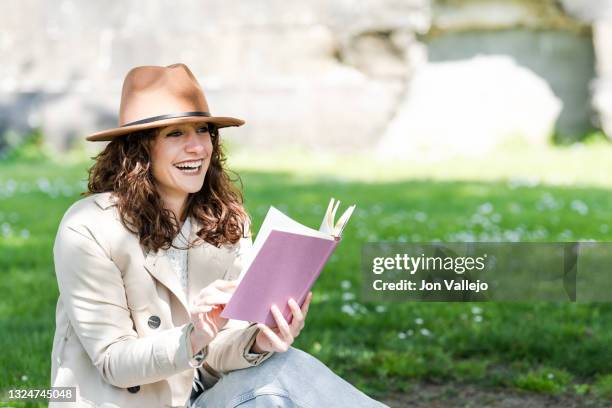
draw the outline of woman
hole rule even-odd
[[[228,320],[219,315],[234,291],[244,255],[252,244],[241,193],[235,188],[223,167],[224,157],[219,144],[218,128],[243,125],[243,120],[210,115],[204,94],[194,76],[183,63],[165,67],[149,66],[132,68],[124,82],[117,128],[92,134],[87,141],[110,141],[89,171],[88,193],[68,209],[60,224],[54,247],[54,259],[60,295],[56,313],[56,329],[52,354],[52,386],[76,387],[75,406],[132,407],[251,407],[255,406],[294,407],[383,407],[337,376],[315,358],[290,346],[304,325],[312,296],[311,292],[300,307],[293,298],[288,302],[293,316],[289,325],[276,306],[272,306],[276,327]]]

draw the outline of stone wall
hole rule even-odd
[[[68,148],[91,132],[115,126],[123,77],[131,67],[139,65],[166,65],[177,62],[187,63],[203,85],[213,114],[232,115],[245,119],[248,123],[239,129],[230,129],[222,132],[237,144],[264,149],[291,144],[324,149],[329,148],[342,149],[370,144],[372,134],[384,127],[409,74],[410,49],[419,46],[414,33],[426,31],[430,23],[427,0],[341,1],[283,1],[267,0],[258,2],[228,1],[184,1],[179,3],[159,0],[149,1],[145,8],[139,0],[96,2],[26,0],[2,3],[0,17],[0,45],[5,61],[0,67],[0,130],[20,134],[30,128],[40,126],[49,142],[61,148]]]
[[[602,64],[603,54],[601,47],[611,49],[612,38],[604,35],[598,50],[593,47],[592,22],[586,18],[596,13],[605,2],[560,2],[549,0],[437,0],[433,6],[431,28],[423,40],[427,48],[427,63],[422,65],[413,77],[394,117],[390,122],[377,148],[380,155],[419,158],[458,154],[478,154],[521,138],[531,145],[549,143],[555,134],[558,141],[574,141],[597,129],[601,123],[596,119],[606,117],[605,108],[612,105],[605,97],[597,106],[596,66]]]
[[[413,80],[434,78],[426,72],[440,64],[471,60],[482,53],[495,58],[475,62],[482,70],[513,66],[496,58],[499,54],[512,57],[519,77],[526,78],[524,68],[550,87],[550,94],[534,80],[526,80],[549,102],[539,122],[532,127],[549,133],[549,124],[578,134],[591,126],[590,99],[596,100],[597,113],[609,108],[608,92],[589,94],[589,82],[596,66],[601,83],[609,83],[609,65],[592,56],[610,48],[606,28],[596,29],[599,45],[591,47],[591,25],[599,26],[583,5],[567,0],[562,11],[554,0],[541,0],[538,7],[527,6],[531,1],[438,0],[433,7],[428,0],[286,0],[238,1],[189,0],[178,3],[165,0],[135,1],[79,2],[75,0],[10,0],[0,4],[0,49],[4,57],[0,70],[0,131],[13,143],[30,129],[40,127],[48,141],[63,150],[83,141],[86,134],[116,126],[121,84],[129,68],[139,65],[166,65],[183,61],[192,69],[205,89],[213,114],[238,116],[248,123],[239,129],[227,129],[222,133],[236,145],[261,150],[292,145],[324,150],[384,149],[399,142],[410,143],[406,130],[413,114],[404,109],[418,99],[410,91],[424,88]],[[451,112],[434,109],[427,114],[434,114],[441,123]],[[476,122],[474,134],[497,139]],[[457,75],[450,70],[433,70],[440,74]],[[560,112],[554,114],[557,101],[561,101]],[[511,125],[512,130],[530,128]],[[570,71],[578,74],[568,81]],[[537,51],[529,46],[538,43]]]

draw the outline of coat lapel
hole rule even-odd
[[[188,301],[181,286],[179,278],[170,263],[167,256],[162,256],[162,251],[160,250],[155,253],[151,251],[148,252],[145,259],[144,265],[148,272],[162,284],[168,288],[180,301],[188,313],[189,311],[189,306]]]
[[[150,251],[145,255],[144,267],[150,274],[173,293],[189,314],[190,303],[199,293],[205,287],[217,279],[222,279],[235,257],[234,248],[230,247],[217,248],[209,243],[203,242],[196,246],[188,249],[188,292],[187,297],[183,291],[179,278],[161,249],[156,252]],[[102,209],[108,209],[116,203],[110,192],[96,195],[95,200]],[[193,217],[189,237],[189,242],[193,242],[197,237],[197,231],[202,227]]]

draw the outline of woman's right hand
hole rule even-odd
[[[191,334],[192,351],[196,353],[213,340],[217,334],[227,323],[228,319],[222,318],[220,315],[239,283],[235,280],[230,281],[224,280],[216,280],[201,290],[197,297],[193,300],[190,311],[190,317],[195,329]]]

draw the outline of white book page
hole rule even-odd
[[[249,267],[253,260],[260,250],[272,230],[287,232],[331,240],[335,239],[329,234],[315,230],[300,223],[292,219],[274,207],[271,206],[259,230],[250,253],[246,255],[242,270],[238,280],[241,281],[244,274]]]
[[[333,229],[334,229],[334,236],[340,237],[352,214],[356,206],[352,205],[344,212],[337,222]]]
[[[334,223],[336,213],[340,204],[340,201],[337,201],[333,198],[331,198],[323,219],[319,230],[332,236],[337,237],[341,237],[342,232],[353,212],[356,206],[352,205],[344,212],[335,224]]]

